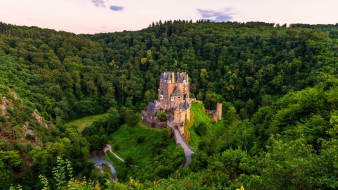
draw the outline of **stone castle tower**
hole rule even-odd
[[[173,72],[165,72],[161,73],[159,89],[158,90],[158,99],[152,103],[151,101],[142,113],[142,119],[144,123],[151,127],[164,128],[165,124],[159,122],[156,118],[158,112],[162,110],[166,113],[168,119],[166,125],[168,127],[174,129],[178,129],[183,136],[184,134],[184,124],[186,121],[190,121],[190,107],[191,101],[189,97],[189,79],[188,75],[184,72],[177,72],[176,74]]]

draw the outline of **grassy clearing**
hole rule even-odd
[[[73,125],[78,127],[78,131],[80,132],[87,126],[93,123],[93,122],[98,120],[103,117],[107,115],[109,113],[103,113],[105,114],[96,115],[92,115],[77,119],[69,122],[65,124],[66,127],[71,126]]]
[[[224,133],[226,128],[225,127],[222,121],[220,121],[217,123],[214,122],[204,110],[204,106],[202,103],[192,102],[191,107],[191,120],[188,124],[188,128],[190,132],[190,141],[188,141],[188,143],[191,147],[192,149],[197,150],[199,141],[200,141],[200,138],[195,131],[196,126],[201,122],[205,122],[209,128],[209,135],[212,134],[220,135],[220,134]]]
[[[160,133],[160,129],[155,129],[151,128],[138,124],[133,127],[130,127],[124,123],[117,131],[110,135],[108,140],[111,145],[114,152],[124,160],[128,155],[132,157],[135,165],[141,166],[147,162],[152,158],[152,154],[150,150],[152,144],[158,142],[159,144],[162,140]],[[174,150],[176,146],[174,139],[172,138],[168,144],[167,149]],[[144,138],[143,142],[138,144],[137,141],[138,138]],[[115,145],[117,145],[119,149],[114,150]]]

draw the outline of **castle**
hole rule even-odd
[[[142,121],[150,127],[155,127],[160,128],[169,127],[173,129],[178,129],[182,136],[184,133],[184,123],[190,121],[190,114],[191,100],[189,97],[189,79],[188,75],[184,72],[178,73],[169,72],[161,73],[160,83],[158,91],[158,99],[153,102],[150,102],[146,108],[142,112]],[[162,110],[167,116],[167,122],[162,122],[157,120],[157,114]]]
[[[153,102],[149,102],[148,106],[142,111],[142,120],[147,126],[152,127],[161,128],[168,127],[172,129],[178,129],[181,135],[184,136],[184,123],[190,121],[190,114],[191,102],[192,100],[189,96],[189,78],[186,72],[177,73],[169,72],[161,73],[159,89],[158,90],[158,99]],[[217,102],[217,106],[216,110],[205,110],[210,116],[212,120],[217,121],[222,119],[222,104]],[[161,110],[167,115],[167,121],[163,122],[157,120],[157,115]]]

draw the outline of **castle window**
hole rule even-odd
[[[171,97],[171,101],[173,102],[174,101],[174,97]]]

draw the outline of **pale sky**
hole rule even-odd
[[[207,19],[215,21],[236,21],[240,22],[259,21],[284,24],[298,23],[317,24],[334,24],[338,23],[338,0],[167,0],[163,1],[159,0],[0,0],[0,21],[6,23],[18,25],[35,26],[77,33],[90,33],[111,32],[127,30],[139,30],[145,28],[154,21],[175,20],[175,19],[188,20],[192,19],[194,22],[199,19]]]

